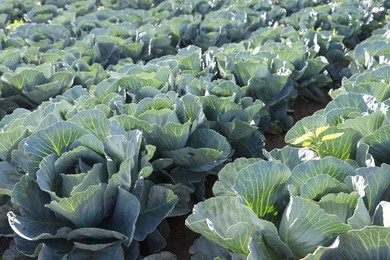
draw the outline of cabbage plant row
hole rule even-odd
[[[9,16],[12,12],[8,9],[19,10],[24,15],[18,14],[29,23],[19,25],[16,14],[5,23],[4,30],[0,31],[0,47],[3,51],[0,56],[0,76],[7,73],[20,74],[22,69],[35,69],[35,65],[50,64],[54,66],[44,71],[29,71],[30,76],[24,79],[19,75],[16,83],[3,78],[0,83],[0,88],[6,105],[1,105],[2,115],[12,112],[16,107],[34,108],[48,98],[64,92],[68,88],[75,85],[81,85],[87,88],[109,77],[108,73],[114,65],[121,66],[125,63],[142,63],[161,56],[174,55],[182,48],[192,44],[200,47],[205,51],[211,47],[253,38],[251,33],[261,28],[277,27],[279,25],[291,26],[297,31],[320,31],[301,38],[303,43],[321,51],[320,56],[324,56],[327,49],[331,49],[326,59],[330,63],[327,69],[333,78],[338,78],[339,64],[348,60],[343,57],[346,51],[344,45],[339,43],[345,39],[350,39],[350,32],[355,35],[355,43],[375,28],[385,13],[383,5],[380,1],[367,6],[362,3],[347,4],[341,1],[337,3],[344,9],[357,11],[354,16],[349,16],[336,5],[327,10],[322,2],[302,1],[282,1],[277,5],[272,5],[265,1],[258,3],[249,1],[240,4],[233,1],[217,1],[209,3],[202,0],[185,3],[179,1],[156,3],[149,1],[134,4],[130,1],[118,1],[117,6],[108,1],[97,2],[85,1],[47,1],[38,5],[33,1],[24,2],[12,1],[4,4],[3,14]],[[305,66],[300,60],[314,57],[303,50],[297,60],[289,60],[301,73]],[[297,22],[289,15],[301,9],[312,14],[303,21]],[[142,6],[154,6],[148,10],[126,8],[129,7],[138,8]],[[84,10],[87,5],[93,5],[86,11],[78,14],[78,10]],[[320,70],[321,65],[315,64],[316,71]],[[286,34],[281,39],[294,37]],[[255,42],[255,48],[259,45],[265,42]],[[316,10],[312,10],[315,5],[319,6]],[[292,46],[299,50],[301,46]],[[281,52],[284,47],[277,47]]]
[[[350,68],[352,76],[342,80],[341,88],[329,92],[333,99],[323,110],[318,111],[312,116],[304,118],[290,129],[285,138],[287,143],[293,143],[296,138],[306,133],[322,127],[327,129],[318,135],[319,139],[329,134],[340,133],[340,137],[324,141],[319,145],[318,155],[331,155],[344,160],[351,160],[351,164],[362,167],[379,165],[383,163],[390,163],[388,155],[387,157],[389,137],[389,100],[390,96],[389,81],[390,66],[389,61],[389,25],[374,32],[372,36],[357,46],[350,54],[353,58]]]
[[[387,241],[390,235],[390,220],[389,201],[390,173],[389,146],[390,142],[389,99],[390,76],[389,49],[389,25],[374,32],[372,37],[357,45],[354,51],[349,54],[354,57],[349,69],[353,76],[343,79],[341,88],[330,93],[333,99],[324,109],[297,122],[288,132],[284,140],[291,145],[265,153],[267,160],[252,158],[239,158],[225,166],[219,173],[218,180],[213,187],[214,197],[195,205],[193,212],[186,220],[186,225],[192,230],[203,235],[191,246],[191,254],[200,259],[212,259],[216,257],[240,259],[385,259],[390,256]],[[210,250],[212,241],[215,246]]]
[[[285,148],[271,153],[270,161],[240,158],[225,166],[219,173],[219,181],[215,183],[213,190],[215,197],[195,205],[193,212],[186,220],[186,225],[191,229],[203,235],[191,248],[191,252],[198,258],[211,259],[218,256],[227,258],[250,259],[346,259],[385,258],[389,256],[387,241],[390,233],[388,207],[389,165],[385,164],[380,167],[364,167],[355,169],[347,163],[334,157],[319,159],[307,149]],[[288,156],[289,161],[283,161]]]
[[[328,247],[334,237],[372,224],[387,226],[385,198],[366,194],[380,191],[386,195],[386,186],[376,187],[377,175],[385,176],[387,156],[380,153],[386,148],[388,117],[388,50],[388,27],[375,31],[373,36],[362,42],[376,28],[382,26],[387,10],[383,1],[374,1],[370,4],[320,1],[279,1],[276,5],[266,1],[4,1],[0,14],[0,124],[0,235],[15,237],[3,259],[38,257],[43,259],[118,258],[135,259],[143,256],[173,258],[172,253],[160,252],[165,246],[169,228],[166,218],[188,214],[205,195],[205,180],[210,173],[221,176],[214,188],[216,198],[198,204],[187,222],[190,228],[204,235],[190,250],[198,257],[249,257],[254,259],[276,257],[299,258],[311,253],[320,246]],[[342,87],[332,93],[334,100],[321,112],[294,125],[289,113],[297,96],[321,101],[327,88],[340,83],[343,76]],[[307,215],[298,216],[306,224],[311,212],[321,212],[305,230],[314,229],[316,240],[301,235],[298,227],[294,236],[290,236],[288,211],[308,207]],[[291,128],[285,141],[310,147],[302,149],[288,147],[280,151],[264,152],[264,132],[278,132]],[[340,193],[350,206],[342,218],[333,217],[339,208],[319,210],[318,200]],[[320,177],[308,174],[305,167],[325,170]],[[358,167],[377,170],[365,175]],[[211,240],[219,244],[204,250]],[[269,189],[260,196],[256,188]],[[316,257],[329,252],[321,248]],[[227,219],[220,222],[221,211]],[[228,215],[236,211],[243,216]],[[345,9],[353,14],[346,17]],[[204,215],[209,220],[202,224]]]

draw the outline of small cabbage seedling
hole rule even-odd
[[[335,139],[343,135],[344,134],[343,132],[339,133],[334,133],[322,136],[320,136],[321,134],[329,128],[329,126],[322,126],[313,131],[311,131],[305,127],[305,134],[295,139],[291,144],[293,145],[297,145],[301,143],[303,147],[307,147],[314,151],[320,158],[322,158],[326,156],[326,151],[323,150],[321,146],[324,141]]]

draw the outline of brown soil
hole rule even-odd
[[[4,237],[0,237],[0,257],[2,256],[6,249],[7,250],[9,248],[9,244],[12,238]]]
[[[305,117],[312,115],[315,112],[322,109],[326,107],[326,106],[331,100],[330,96],[325,92],[323,93],[326,94],[326,95],[323,103],[321,103],[310,101],[301,97],[298,97],[295,102],[294,109],[294,111],[292,115],[294,120],[294,123]]]
[[[170,234],[167,239],[167,247],[163,250],[168,251],[176,255],[177,259],[182,260],[190,259],[192,257],[189,253],[189,249],[193,243],[195,239],[199,237],[199,234],[195,233],[188,229],[185,225],[185,220],[187,217],[187,215],[183,216],[167,219],[171,230]]]
[[[168,251],[176,255],[178,260],[183,260],[190,259],[191,257],[189,250],[193,243],[195,239],[199,237],[199,234],[194,233],[185,226],[185,220],[188,215],[184,215],[186,216],[175,217],[168,219],[169,225],[171,230],[170,234],[167,239],[167,246],[164,250]],[[219,178],[215,175],[209,175],[205,184],[206,186],[206,190],[205,199],[209,198],[213,196],[212,187]]]
[[[268,151],[270,151],[276,148],[280,148],[279,149],[285,146],[286,146],[286,144],[284,140],[285,134],[286,136],[286,131],[283,131],[283,132],[276,134],[265,133],[266,140],[265,145],[265,149]]]

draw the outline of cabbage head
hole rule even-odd
[[[67,121],[58,121],[45,128],[40,128],[22,141],[14,155],[18,153],[25,161],[26,173],[14,187],[11,198],[13,203],[19,207],[19,212],[13,211],[8,212],[9,223],[15,234],[16,249],[25,255],[43,258],[73,258],[77,259],[95,257],[105,258],[109,256],[118,259],[126,257],[139,257],[138,241],[143,241],[152,232],[157,232],[156,228],[175,206],[177,198],[172,191],[164,187],[155,185],[146,179],[153,171],[149,161],[153,155],[155,147],[144,144],[142,134],[139,130],[125,131],[116,120],[110,122],[100,110],[92,109],[78,112]]]

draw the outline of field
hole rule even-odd
[[[275,1],[197,0],[128,0],[42,1],[0,0],[0,256],[5,259],[176,259],[388,259],[390,232],[390,20],[390,6],[387,0],[368,1],[284,0]]]

